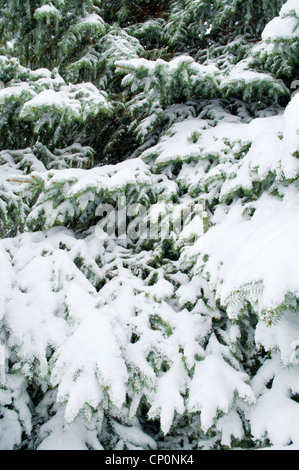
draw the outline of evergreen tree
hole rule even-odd
[[[298,255],[299,95],[292,95],[298,79],[299,10],[296,0],[177,0],[173,1],[39,0],[0,0],[0,449],[158,449],[299,448],[298,302],[299,283]]]

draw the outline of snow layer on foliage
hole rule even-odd
[[[262,159],[259,152],[251,153],[250,162],[254,156],[256,162],[256,166],[263,165],[268,166],[271,159],[275,156],[271,150],[273,146],[281,145],[278,136],[282,126],[282,116],[276,116],[269,118],[262,118],[253,120],[250,124],[244,124],[238,117],[230,116],[226,119],[221,120],[215,128],[213,121],[204,119],[192,118],[183,121],[174,125],[160,141],[157,145],[152,147],[143,153],[142,158],[146,161],[150,160],[152,156],[155,156],[154,166],[157,167],[168,164],[173,160],[179,160],[180,161],[189,160],[195,157],[199,162],[197,166],[200,172],[200,161],[206,156],[223,154],[226,149],[225,141],[247,143],[252,141],[255,145],[259,145],[259,139],[265,138],[271,146],[270,149],[264,142],[260,142],[261,148],[264,144]],[[195,184],[198,179],[198,174],[194,172],[193,179],[190,183]],[[274,144],[271,145],[271,141],[274,137]],[[242,165],[242,161],[237,164]],[[195,143],[193,140],[194,135]]]
[[[228,306],[228,312],[232,317],[237,314],[236,306],[237,302],[233,294],[249,284],[261,281],[263,286],[263,293],[257,297],[259,314],[264,310],[273,310],[283,303],[286,295],[290,292],[298,295],[299,289],[298,241],[299,225],[299,209],[296,189],[288,190],[283,201],[264,194],[258,202],[252,205],[257,209],[255,213],[249,221],[242,215],[244,208],[239,204],[234,205],[222,222],[211,228],[200,247],[202,251],[210,256],[204,268],[204,273],[210,273],[210,283],[215,290],[222,304]]]
[[[251,427],[254,438],[261,439],[266,432],[273,446],[282,447],[288,446],[291,443],[298,448],[299,442],[299,432],[298,428],[299,410],[298,403],[296,397],[299,391],[299,368],[297,366],[292,368],[285,368],[279,371],[275,377],[271,388],[265,390],[258,400],[257,405],[250,413]],[[266,362],[265,366],[269,367]]]
[[[269,328],[265,322],[290,294],[298,297],[299,287],[298,251],[299,211],[296,183],[283,184],[289,178],[296,179],[299,161],[293,156],[297,143],[297,95],[282,116],[255,119],[246,125],[237,117],[224,116],[215,127],[210,120],[190,118],[174,125],[157,144],[138,159],[88,170],[41,171],[28,174],[43,185],[43,191],[30,215],[38,218],[38,207],[49,203],[44,198],[54,187],[61,188],[65,200],[74,202],[87,191],[105,191],[117,194],[127,186],[137,188],[156,186],[159,206],[163,208],[182,185],[191,194],[199,188],[200,198],[204,193],[208,205],[216,198],[210,229],[195,235],[195,242],[186,245],[176,267],[194,265],[189,275],[177,274],[178,289],[166,278],[162,267],[155,269],[155,281],[146,283],[138,274],[147,264],[152,252],[135,253],[111,242],[109,250],[96,236],[93,228],[87,238],[80,240],[69,229],[55,228],[47,232],[27,233],[13,239],[3,239],[0,245],[1,269],[5,290],[0,299],[1,314],[9,333],[8,345],[17,355],[14,370],[31,379],[36,375],[56,389],[55,416],[41,427],[39,448],[70,448],[101,447],[96,437],[101,427],[86,427],[78,416],[92,419],[92,409],[123,409],[128,392],[132,398],[129,415],[134,416],[144,395],[149,405],[149,418],[160,420],[162,433],[168,434],[176,418],[187,413],[200,413],[201,427],[205,433],[214,427],[221,435],[222,445],[230,445],[232,437],[241,439],[243,435],[237,403],[246,402],[254,435],[259,440],[266,432],[275,446],[298,440],[297,431],[292,424],[275,431],[281,415],[273,412],[272,406],[283,396],[286,417],[297,413],[297,403],[282,385],[284,379],[291,379],[293,396],[298,392],[292,374],[286,375],[285,366],[297,367],[299,336],[296,313],[289,309],[278,323]],[[212,331],[212,321],[218,314],[201,299],[203,286],[225,307],[231,321],[237,321],[245,302],[250,301],[259,318],[255,333],[256,346],[272,353],[279,351],[280,359],[274,368],[266,369],[268,362],[259,370],[252,383],[232,353],[232,345],[238,341],[240,331],[231,329],[229,345],[223,345]],[[175,181],[165,175],[153,174],[151,170],[169,166],[178,161],[184,162]],[[138,444],[138,429],[130,422],[128,430],[116,428],[121,440],[128,438],[133,446]],[[277,193],[271,194],[266,190],[258,197],[250,198],[256,182],[272,186],[274,174]],[[8,153],[2,170],[7,174],[13,166]],[[7,447],[20,442],[17,426]],[[241,189],[248,192],[248,201],[233,197]],[[19,417],[7,414],[5,426]],[[196,305],[192,312],[183,307],[189,303]],[[264,385],[272,379],[273,386],[271,390]],[[94,287],[99,281],[103,284],[99,291]],[[232,195],[232,203],[224,203]]]
[[[282,6],[281,10],[280,15],[283,16],[293,13],[294,12],[299,18],[299,6],[297,0],[287,0],[285,4]]]
[[[92,114],[96,114],[101,109],[110,110],[110,106],[104,93],[99,91],[92,83],[86,83],[82,84],[69,86],[62,86],[59,91],[49,90],[45,90],[35,96],[30,100],[25,103],[20,113],[20,117],[24,119],[30,118],[32,114],[38,114],[38,110],[42,109],[43,114],[47,108],[48,112],[52,110],[64,116],[66,120],[76,119],[80,119],[84,120]]]
[[[27,97],[24,99],[29,99],[34,97],[35,96],[35,92],[34,91],[30,89],[30,85],[27,83],[20,83],[15,86],[11,86],[0,90],[0,104],[2,105],[13,98],[16,99],[20,99],[23,97]]]
[[[214,204],[208,231],[191,246],[185,246],[180,262],[187,266],[193,263],[193,280],[176,291],[183,304],[187,301],[195,302],[197,292],[193,288],[193,281],[204,277],[234,323],[244,314],[244,306],[248,301],[258,317],[254,340],[257,347],[261,347],[272,355],[257,372],[250,385],[238,370],[230,368],[224,360],[225,350],[217,357],[216,352],[222,348],[212,336],[204,354],[204,359],[196,363],[193,378],[189,389],[187,409],[192,412],[201,412],[201,425],[203,430],[209,430],[218,412],[224,412],[225,416],[217,421],[216,428],[222,431],[222,445],[230,445],[232,435],[241,439],[243,431],[239,415],[230,410],[232,396],[237,388],[240,396],[257,405],[248,407],[246,414],[252,427],[251,431],[255,439],[262,440],[268,437],[274,448],[298,448],[299,437],[296,417],[298,413],[298,356],[299,342],[298,313],[295,300],[299,293],[298,241],[299,225],[298,185],[297,180],[299,172],[298,155],[298,96],[295,95],[284,113],[273,117],[255,119],[248,124],[242,123],[237,117],[225,117],[215,126],[207,120],[191,118],[174,125],[155,146],[144,152],[142,158],[155,170],[168,169],[178,162],[182,164],[176,179],[179,186],[192,193],[197,189],[201,195],[206,197],[208,205]],[[264,192],[255,194],[255,184],[264,184]],[[238,193],[239,189],[243,191],[243,199]],[[208,190],[213,181],[213,192]],[[230,203],[226,205],[227,197],[231,197]],[[234,388],[230,391],[230,384],[234,382]],[[237,384],[240,378],[240,389]],[[232,380],[226,380],[231,375]]]
[[[13,239],[3,239],[0,245],[10,255],[14,278],[11,295],[7,302],[4,319],[9,335],[8,345],[15,353],[14,371],[30,379],[41,379],[45,392],[48,384],[57,394],[50,403],[56,413],[39,430],[39,449],[101,447],[96,437],[101,431],[101,424],[95,425],[92,410],[109,409],[121,410],[129,393],[132,399],[130,413],[133,418],[144,395],[150,405],[149,418],[160,419],[162,432],[168,434],[177,415],[183,415],[186,408],[184,396],[190,389],[189,410],[201,410],[206,431],[212,426],[219,410],[227,413],[237,397],[250,402],[254,399],[247,383],[247,375],[239,369],[229,351],[213,337],[206,352],[200,347],[211,327],[211,318],[204,314],[173,309],[168,297],[174,296],[173,285],[162,276],[163,269],[158,267],[156,282],[145,283],[138,274],[138,265],[144,267],[150,259],[150,253],[142,252],[133,256],[130,251],[110,242],[109,250],[92,233],[84,240],[76,239],[71,231],[59,227],[47,232],[27,233]],[[208,393],[209,386],[200,385],[201,396],[198,392],[199,368],[209,367],[208,363],[217,364],[216,369],[211,370],[213,387],[221,382],[224,372],[220,372],[218,365],[231,377],[224,399],[221,393],[211,400]],[[131,446],[154,447],[154,442],[129,420],[127,429],[114,425],[120,439],[129,441]],[[98,292],[84,274],[84,269],[99,279],[106,279],[106,283]],[[8,446],[19,444],[17,427]],[[17,389],[26,402],[26,395],[20,384]],[[193,378],[188,373],[194,366],[198,368]],[[39,408],[46,414],[47,406],[41,402]],[[84,267],[78,268],[78,259],[84,260]],[[197,358],[206,356],[205,362],[199,363]],[[239,435],[238,425],[232,435]],[[102,269],[95,261],[101,259]],[[89,424],[83,425],[82,415]],[[26,416],[27,429],[31,422]],[[182,280],[188,289],[187,278]],[[132,335],[139,339],[131,342]],[[5,427],[10,424],[7,416]]]
[[[107,190],[112,191],[125,185],[131,185],[136,184],[137,181],[141,183],[149,183],[150,181],[151,175],[146,165],[142,161],[132,160],[131,161],[125,162],[115,165],[106,165],[103,167],[97,167],[91,170],[71,169],[62,172],[54,170],[44,174],[33,173],[33,177],[38,177],[43,179],[46,190],[54,184],[58,184],[67,181],[74,183],[69,190],[71,191],[69,195],[67,192],[64,196],[68,197],[78,193],[88,186],[90,188],[101,188],[105,187]]]
[[[298,2],[295,0],[288,0],[283,6],[280,13],[280,16],[275,18],[267,24],[263,32],[262,37],[265,40],[273,40],[283,38],[288,39],[295,38],[299,38],[299,30],[298,25],[299,9]]]
[[[203,431],[206,432],[212,427],[214,419],[219,411],[228,414],[236,394],[250,404],[255,404],[255,396],[249,384],[246,383],[249,379],[245,373],[237,370],[232,367],[225,361],[225,357],[228,353],[227,348],[219,343],[213,334],[205,352],[205,359],[196,364],[194,375],[190,389],[188,401],[188,410],[191,412],[197,412],[201,411],[201,423]]]
[[[21,441],[22,429],[19,422],[17,413],[15,411],[4,408],[2,412],[3,417],[2,418],[3,423],[0,429],[0,450],[12,450],[15,446],[20,445]]]
[[[279,190],[280,196],[269,195],[266,191],[259,197],[245,203],[241,199],[228,207],[221,204],[215,207],[210,230],[191,247],[185,247],[185,257],[197,259],[197,273],[205,276],[223,305],[227,307],[232,318],[238,314],[238,301],[242,307],[238,294],[242,289],[250,291],[251,284],[256,296],[256,308],[259,313],[274,310],[282,304],[288,293],[299,294],[298,247],[299,220],[298,191],[296,185],[282,185]],[[225,203],[228,198],[233,198],[240,190],[254,193],[254,184],[266,182],[271,186],[275,174],[277,179],[276,186],[280,181],[296,179],[299,171],[298,159],[293,155],[298,146],[298,96],[295,96],[286,110],[285,114],[273,117],[256,119],[248,124],[226,119],[221,120],[216,127],[201,119],[189,119],[174,125],[158,144],[145,152],[142,157],[155,168],[163,167],[177,161],[185,162],[177,178],[177,183],[193,191],[197,188],[207,192],[201,196],[208,199],[216,196]],[[215,181],[213,191],[209,190],[210,181]],[[259,281],[262,285],[260,295],[257,295]],[[208,261],[203,261],[202,253],[209,256]],[[244,153],[238,153],[248,145]],[[214,164],[208,162],[212,157]],[[195,143],[191,138],[195,135]]]
[[[299,34],[298,23],[298,19],[291,17],[277,17],[270,22],[266,27],[262,35],[263,40],[273,40],[282,38],[289,39],[294,38],[298,38]]]
[[[183,65],[189,64],[193,67],[192,71],[199,74],[208,75],[213,75],[219,73],[218,68],[214,65],[204,65],[196,63],[192,57],[188,56],[184,56],[180,55],[169,62],[159,59],[155,61],[144,59],[132,59],[120,61],[116,61],[116,67],[123,68],[127,70],[128,72],[137,69],[153,72],[160,67],[166,68],[170,74],[175,72]]]
[[[0,295],[0,320],[2,320],[4,315],[6,304],[10,296],[13,282],[13,271],[11,266],[9,257],[8,253],[3,250],[3,247],[0,247],[0,266],[1,264],[0,279],[1,288]]]
[[[85,23],[98,25],[99,23],[102,27],[103,21],[101,17],[100,17],[95,13],[91,14],[90,14],[81,19],[80,23]]]
[[[64,408],[62,407],[57,409],[58,410],[52,419],[51,419],[41,427],[39,434],[39,439],[41,442],[37,449],[38,450],[88,450],[91,448],[95,450],[104,450],[97,438],[97,429],[90,426],[90,429],[86,428],[84,421],[80,419],[68,426],[65,425]]]
[[[35,10],[34,15],[34,16],[36,19],[52,17],[56,18],[60,20],[62,19],[62,15],[61,14],[54,5],[50,4],[45,4]]]
[[[171,197],[185,187],[185,202],[197,194],[207,199],[207,205],[214,204],[210,227],[203,233],[194,233],[195,241],[182,246],[182,257],[171,267],[179,270],[172,279],[181,286],[176,289],[165,275],[166,266],[153,269],[150,262],[152,251],[136,253],[113,242],[98,241],[93,227],[84,239],[77,238],[69,229],[53,228],[49,232],[26,233],[13,239],[2,239],[0,246],[1,269],[0,274],[5,290],[0,298],[0,314],[9,332],[8,346],[15,354],[14,371],[31,380],[36,377],[55,390],[56,396],[51,400],[52,415],[39,430],[38,439],[40,449],[68,448],[102,448],[98,439],[103,421],[94,422],[94,410],[123,410],[129,393],[130,399],[126,426],[116,423],[112,425],[119,437],[118,446],[154,448],[154,444],[133,421],[143,396],[149,405],[148,418],[160,420],[162,434],[169,434],[178,415],[199,414],[203,433],[214,429],[223,445],[231,445],[232,438],[242,439],[244,435],[239,406],[252,425],[253,437],[261,440],[266,433],[273,445],[282,446],[298,442],[298,432],[291,419],[299,413],[296,398],[298,386],[294,373],[298,367],[299,325],[292,301],[280,320],[269,327],[263,320],[270,321],[289,295],[298,297],[299,287],[298,249],[299,211],[296,182],[299,161],[294,155],[298,138],[297,99],[296,95],[283,115],[256,119],[247,124],[236,117],[223,116],[215,126],[207,119],[191,118],[174,125],[157,144],[138,159],[88,170],[38,171],[22,178],[37,180],[43,189],[28,219],[40,217],[38,208],[48,204],[47,195],[55,188],[75,209],[77,196],[81,211],[85,192],[117,194],[127,186],[136,189],[155,187],[157,200],[152,211],[162,208],[167,212]],[[223,344],[212,330],[213,320],[221,319],[212,300],[211,292],[226,310],[231,321],[238,321],[245,303],[250,302],[259,319],[255,332],[254,343],[272,354],[279,352],[279,360],[267,360],[252,381],[235,356],[233,350],[240,337],[238,323],[234,324]],[[26,406],[27,396],[21,383],[14,385],[22,400],[21,408],[5,415],[5,429],[11,426],[5,446],[11,448],[20,442],[20,423],[30,429],[31,418]],[[1,153],[5,178],[14,167],[11,155]],[[169,168],[178,161],[183,163],[174,182]],[[147,282],[139,275],[145,268],[154,273],[156,277]],[[263,184],[266,188],[261,195],[254,196],[255,184]],[[188,275],[179,272],[186,266],[193,266]],[[241,190],[248,194],[245,202],[237,193]],[[286,426],[277,426],[282,417],[286,415]],[[188,226],[182,236],[188,238],[192,231]],[[165,175],[152,172],[166,167]],[[208,297],[209,308],[203,298],[203,290]],[[281,399],[282,409],[273,408]],[[184,307],[188,304],[195,305],[191,311]],[[266,386],[272,380],[272,389]]]
[[[152,449],[156,449],[157,445],[154,439],[148,435],[144,433],[139,425],[133,426],[126,426],[122,425],[116,421],[113,421],[112,425],[114,430],[121,439],[118,445],[117,450],[123,450],[122,447],[123,444],[126,444],[129,450],[137,450]]]
[[[33,71],[29,69],[21,68],[17,60],[15,60],[15,66],[20,68],[20,75],[23,80],[28,79],[28,81],[23,81],[13,80],[4,88],[0,90],[0,105],[7,105],[14,101],[19,101],[19,108],[16,114],[19,119],[27,121],[33,121],[35,124],[34,130],[37,134],[45,124],[49,129],[59,125],[64,126],[74,121],[79,121],[83,122],[99,113],[110,114],[112,111],[112,106],[108,99],[107,93],[98,89],[94,84],[90,82],[74,84],[66,84],[62,77],[58,74],[57,69],[50,71],[44,68]],[[6,57],[0,56],[1,61],[9,67]]]
[[[284,116],[283,136],[284,136],[282,152],[281,158],[284,158],[284,162],[283,169],[290,179],[295,174],[298,170],[299,163],[294,159],[288,159],[287,157],[290,155],[295,155],[295,152],[298,152],[299,146],[299,119],[298,110],[299,100],[299,96],[297,93],[293,98],[290,103],[286,109]],[[293,164],[291,168],[289,168],[291,163]]]
[[[53,90],[45,90],[37,95],[31,100],[27,102],[23,109],[24,111],[28,107],[33,107],[33,108],[46,106],[47,107],[51,106],[56,107],[63,109],[66,106],[71,106],[69,98],[67,94],[63,93],[63,91],[57,92]]]
[[[44,189],[31,210],[26,222],[30,226],[40,227],[41,214],[45,221],[43,227],[49,228],[58,223],[72,223],[73,218],[78,215],[83,218],[90,216],[93,220],[97,214],[97,206],[108,200],[110,204],[118,202],[118,197],[133,193],[135,198],[134,202],[141,203],[136,188],[143,194],[145,204],[149,204],[150,194],[159,194],[161,199],[169,200],[177,191],[177,183],[169,181],[166,185],[167,177],[152,174],[146,164],[140,160],[133,160],[115,165],[107,165],[103,167],[97,167],[91,170],[69,169],[64,171],[56,170],[45,172],[31,172],[32,184],[41,184]],[[133,204],[132,199],[129,200]]]
[[[263,346],[265,350],[271,352],[276,350],[279,348],[282,363],[286,366],[294,365],[298,364],[299,360],[298,350],[299,348],[299,319],[298,312],[294,312],[287,311],[284,314],[282,319],[270,328],[265,323],[261,322],[257,325],[255,336],[256,342],[259,345]]]

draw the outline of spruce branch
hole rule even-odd
[[[132,7],[142,15],[146,17],[148,19],[150,19],[150,15],[146,12],[143,10],[133,2],[132,3]]]

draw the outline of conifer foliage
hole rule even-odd
[[[130,450],[299,448],[299,250],[298,245],[299,223],[298,189],[299,167],[299,95],[294,92],[299,83],[299,10],[297,0],[133,0],[0,0],[0,449],[61,449]]]

